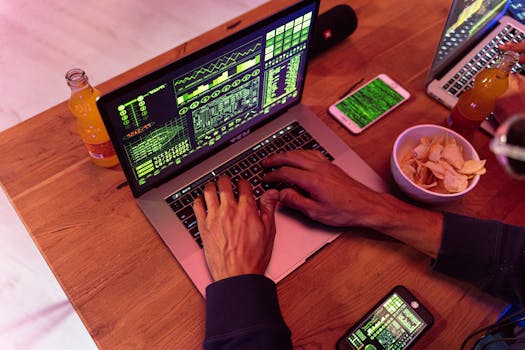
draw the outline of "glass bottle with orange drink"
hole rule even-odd
[[[71,69],[66,74],[66,80],[71,89],[71,97],[69,101],[69,108],[74,116],[77,118],[77,129],[87,149],[93,163],[99,166],[109,168],[115,166],[119,163],[115,151],[96,105],[96,100],[100,97],[100,92],[89,84],[87,76],[83,70],[79,69]]]
[[[447,124],[453,129],[464,134],[476,129],[480,125],[482,121],[492,113],[495,107],[496,99],[504,93],[508,87],[508,78],[509,74],[519,60],[519,53],[507,51],[502,54],[497,64],[493,67],[482,70],[476,77],[472,88],[462,93],[459,98],[457,103],[452,110],[447,120]]]

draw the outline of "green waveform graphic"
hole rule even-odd
[[[194,70],[188,75],[183,78],[174,81],[174,87],[180,91],[188,88],[211,76],[235,65],[243,58],[250,56],[259,51],[260,53],[261,43],[257,41],[254,45],[253,41],[234,51],[226,54],[205,66],[204,65]],[[184,85],[179,88],[178,85]]]
[[[255,57],[238,65],[234,68],[235,72],[230,75],[229,71],[224,71],[220,76],[215,79],[213,79],[211,83],[199,85],[195,90],[177,97],[177,104],[182,105],[195,98],[212,90],[218,86],[230,80],[231,85],[227,84],[221,89],[216,89],[216,96],[210,96],[213,97],[217,97],[221,92],[225,92],[232,87],[238,86],[241,82],[246,82],[252,77],[259,76],[260,70],[256,69],[240,78],[240,79],[233,80],[234,77],[239,77],[239,75],[260,63],[260,55],[256,55]],[[202,101],[200,102],[204,103],[207,101]]]

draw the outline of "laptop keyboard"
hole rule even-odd
[[[203,247],[195,216],[192,207],[194,199],[202,195],[206,184],[211,181],[216,181],[220,175],[228,175],[231,179],[235,195],[238,194],[236,185],[241,177],[251,184],[254,197],[258,200],[268,188],[283,188],[285,184],[268,184],[263,182],[265,170],[260,163],[261,160],[273,154],[297,149],[318,150],[328,159],[332,162],[333,158],[298,122],[294,122],[289,125],[218,168],[197,180],[185,188],[169,196],[166,201],[191,234],[199,246]]]
[[[510,25],[507,25],[474,57],[453,77],[443,85],[443,88],[449,92],[452,95],[459,97],[462,92],[472,87],[474,82],[474,79],[478,72],[487,67],[491,67],[496,64],[499,54],[498,45],[509,41],[520,42],[525,36],[525,34],[518,29]],[[520,71],[523,67],[519,64],[513,69],[516,71]]]

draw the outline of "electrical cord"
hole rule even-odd
[[[514,341],[521,339],[519,338],[521,337],[502,337],[504,338],[495,339],[486,342],[480,349],[481,350],[485,350],[489,345],[494,344],[499,342]]]
[[[472,338],[481,333],[485,331],[491,331],[488,333],[491,333],[502,328],[519,322],[525,320],[525,316],[522,316],[517,319],[514,319],[515,317],[525,313],[525,308],[522,308],[512,314],[507,316],[492,324],[478,329],[469,334],[464,340],[460,348],[462,350],[464,350],[466,345]]]

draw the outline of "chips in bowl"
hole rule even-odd
[[[464,138],[454,131],[442,126],[430,124],[424,124],[410,127],[399,135],[394,144],[390,162],[390,166],[393,177],[400,189],[410,197],[424,203],[434,204],[445,203],[460,198],[474,188],[478,182],[481,175],[486,172],[485,167],[485,160],[481,160],[473,146]]]
[[[486,160],[464,159],[462,147],[458,143],[454,137],[448,133],[437,135],[431,138],[425,136],[420,138],[419,144],[406,154],[401,161],[400,165],[403,172],[411,181],[424,188],[440,193],[455,193],[463,191],[468,187],[468,180],[475,175],[481,175],[486,172],[485,165]]]

